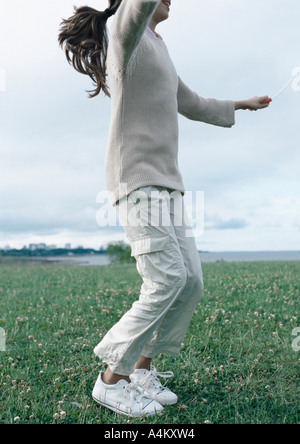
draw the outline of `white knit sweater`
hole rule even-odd
[[[178,112],[189,119],[230,128],[235,122],[235,113],[234,102],[227,100],[205,99],[189,89],[178,76],[163,40],[153,37],[145,31],[158,4],[158,0],[123,0],[115,16],[111,31],[111,36],[108,50],[107,65],[111,97],[111,124],[105,166],[106,183],[113,204],[129,193],[143,186],[155,185],[185,192],[182,177],[178,167]]]

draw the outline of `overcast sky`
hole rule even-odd
[[[74,5],[79,6],[87,3],[73,0],[0,0],[0,247],[8,245],[19,248],[33,242],[62,245],[68,242],[75,246],[79,244],[98,248],[111,240],[124,239],[122,228],[106,230],[97,226],[96,216],[99,206],[95,201],[99,192],[105,190],[104,164],[110,112],[110,101],[102,95],[89,100],[85,91],[91,87],[90,80],[69,66],[57,42],[58,29],[62,18],[72,15]],[[236,125],[230,130],[189,121],[180,116],[180,148],[179,163],[186,189],[194,192],[205,191],[205,232],[197,241],[198,249],[213,251],[270,250],[299,250],[300,226],[299,122],[300,110],[300,68],[298,78],[274,101],[269,109],[255,113],[240,111],[236,112]],[[300,63],[300,0],[173,0],[170,18],[156,29],[163,37],[179,74],[185,82],[202,96],[236,100],[266,94],[272,96],[284,86]],[[108,6],[105,0],[90,0],[87,5],[103,10]]]

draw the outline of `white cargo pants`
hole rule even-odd
[[[134,370],[137,361],[140,355],[150,358],[162,353],[174,355],[178,355],[188,327],[203,290],[203,278],[201,264],[194,237],[191,237],[191,229],[184,206],[184,200],[181,193],[155,186],[149,186],[138,189],[119,201],[116,207],[120,222],[123,226],[132,249],[132,254],[136,259],[137,269],[143,280],[139,299],[134,303],[132,307],[106,335],[94,351],[97,356],[110,367],[113,372],[120,375],[129,376]]]

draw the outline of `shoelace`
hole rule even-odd
[[[134,401],[138,402],[136,403],[141,403],[142,399],[144,396],[138,384],[132,382],[126,386],[124,390],[124,397],[126,398],[128,394],[130,398],[130,405]]]
[[[150,372],[155,378],[160,377],[166,379],[168,379],[174,377],[174,373],[172,371],[162,372],[158,372],[155,367],[151,366],[150,371]]]
[[[152,365],[150,369],[150,370],[140,383],[140,385],[145,389],[146,387],[146,389],[150,387],[150,384],[153,384],[154,388],[159,391],[166,390],[166,388],[162,386],[161,382],[158,378],[160,377],[164,379],[168,379],[173,377],[174,375],[175,374],[171,371],[165,372],[158,372]],[[150,393],[146,392],[148,396]]]

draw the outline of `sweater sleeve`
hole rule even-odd
[[[235,106],[233,101],[229,100],[220,100],[208,98],[202,98],[196,93],[190,90],[179,77],[178,92],[177,96],[178,102],[178,112],[182,115],[189,119],[214,125],[224,127],[232,127],[235,123]]]
[[[121,68],[126,69],[128,63],[134,51],[138,45],[146,29],[159,2],[158,0],[123,0],[115,16],[111,31],[111,35],[113,43],[115,61],[119,66]]]

